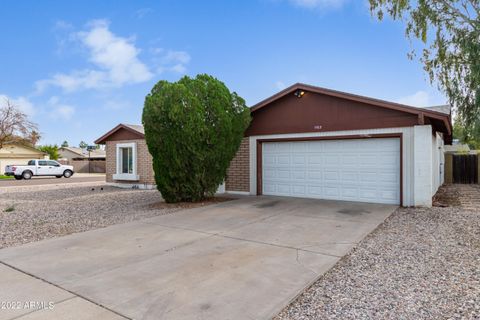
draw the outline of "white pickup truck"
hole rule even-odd
[[[50,160],[30,160],[27,165],[7,165],[5,168],[5,175],[10,176],[14,176],[18,180],[24,179],[28,180],[32,178],[32,176],[54,176],[58,178],[64,177],[69,179],[74,173],[73,166],[66,165],[62,165],[56,161]]]

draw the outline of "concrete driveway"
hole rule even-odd
[[[0,297],[9,301],[34,301],[53,302],[53,307],[38,311],[33,308],[14,310],[0,310],[0,319],[65,319],[68,315],[73,319],[222,319],[269,319],[330,268],[357,243],[378,226],[397,207],[387,205],[272,197],[250,197],[120,225],[0,250]]]

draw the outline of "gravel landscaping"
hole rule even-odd
[[[441,203],[443,207],[423,208],[400,208],[354,249],[278,315],[274,320],[287,319],[480,319],[480,186],[450,185],[439,191],[440,197],[435,203]]]
[[[6,188],[0,188],[0,248],[8,247],[39,240],[66,235],[71,233],[80,232],[111,225],[175,212],[187,208],[206,205],[224,199],[195,203],[166,204],[162,200],[160,194],[157,190],[143,190],[121,189],[108,186],[98,183],[84,185],[41,186]]]

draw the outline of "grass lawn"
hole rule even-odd
[[[7,179],[13,179],[13,176],[10,176],[0,175],[0,180]]]

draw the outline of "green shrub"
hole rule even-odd
[[[199,201],[213,195],[220,184],[224,181],[229,164],[239,147],[244,133],[250,122],[250,111],[246,106],[245,101],[234,92],[230,92],[228,88],[220,81],[208,75],[199,75],[195,78],[184,77],[177,82],[159,81],[153,88],[150,94],[146,96],[142,119],[145,130],[145,136],[149,151],[153,158],[153,165],[157,187],[165,201],[169,202],[192,201]]]
[[[15,206],[13,205],[11,205],[9,206],[4,209],[4,212],[13,212],[15,210]]]
[[[58,160],[59,156],[58,150],[58,146],[56,145],[45,145],[43,146],[39,146],[38,148],[39,150],[48,154],[50,159],[53,160]]]

